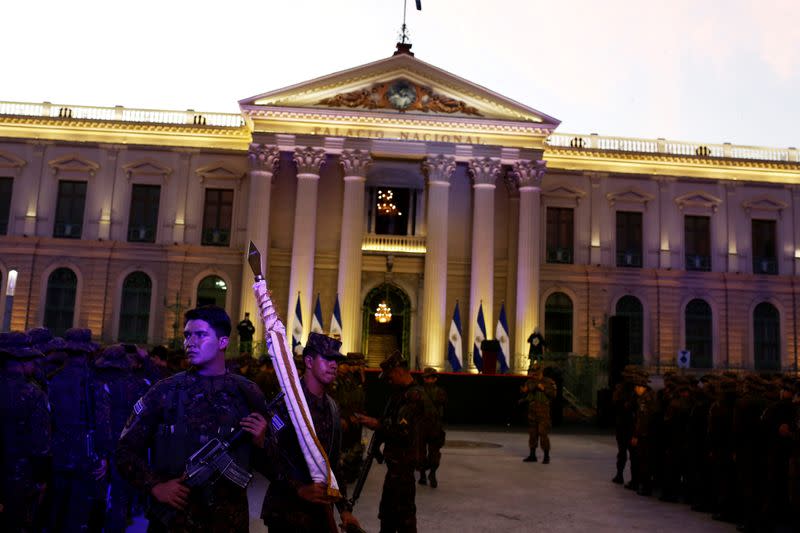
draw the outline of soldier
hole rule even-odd
[[[706,512],[711,510],[713,489],[711,482],[712,478],[709,459],[708,427],[710,407],[715,398],[718,381],[715,375],[703,375],[695,388],[694,401],[689,414],[688,424],[689,454],[689,462],[687,484],[687,494],[693,510]]]
[[[360,528],[358,521],[352,514],[352,510],[344,498],[334,499],[327,495],[325,484],[312,482],[310,473],[291,424],[286,405],[282,404],[275,412],[284,425],[273,422],[270,426],[270,437],[266,452],[267,475],[270,482],[264,501],[261,515],[270,532],[314,533],[334,530],[332,505],[336,503],[342,522],[342,528]],[[326,390],[336,378],[338,362],[345,359],[339,351],[340,341],[318,333],[311,333],[303,350],[303,355],[306,371],[300,381],[313,423],[317,438],[324,448],[342,494],[346,494],[339,466],[341,438],[340,412],[336,403]]]
[[[105,523],[105,532],[123,532],[126,528],[129,511],[135,498],[135,490],[121,477],[113,457],[113,449],[122,432],[128,416],[137,400],[145,394],[150,385],[145,378],[133,373],[133,359],[139,360],[136,345],[115,344],[105,348],[95,362],[98,380],[102,390],[98,400],[102,407],[101,411],[109,413],[109,425],[104,430],[108,432],[106,442],[113,443],[108,449],[102,451],[104,456],[110,459],[108,506]]]
[[[617,445],[616,468],[616,474],[611,482],[619,484],[624,484],[623,474],[629,453],[631,460],[631,481],[636,478],[633,453],[631,447],[630,440],[632,436],[634,407],[635,398],[633,384],[631,380],[636,374],[636,366],[628,365],[622,371],[622,382],[616,384],[613,394],[612,400],[615,416],[615,433]]]
[[[529,379],[522,387],[522,392],[527,395],[523,400],[528,402],[529,446],[530,454],[522,460],[526,462],[537,462],[536,449],[540,443],[544,454],[542,464],[550,464],[550,447],[549,432],[551,428],[550,403],[555,398],[557,391],[555,381],[543,375],[543,366],[535,363],[528,372]]]
[[[443,420],[444,412],[447,402],[447,395],[443,388],[437,385],[438,376],[436,368],[428,367],[423,370],[423,390],[425,394],[426,410],[426,417],[423,423],[423,434],[420,440],[422,449],[420,455],[422,462],[419,468],[420,473],[419,484],[424,485],[429,481],[431,488],[438,488],[436,473],[440,465],[441,457],[441,449],[444,445],[446,434],[443,428]],[[426,470],[430,470],[429,474],[426,478]]]
[[[689,417],[692,404],[692,389],[694,385],[693,379],[687,376],[676,379],[664,413],[664,423],[665,433],[661,436],[666,442],[666,450],[664,468],[662,478],[662,493],[659,500],[669,502],[677,502],[685,493],[686,484],[689,474],[688,468],[689,452],[688,446],[689,440],[688,430],[689,426]]]
[[[758,523],[759,502],[761,495],[757,489],[760,473],[766,470],[765,444],[761,432],[761,416],[768,405],[764,395],[765,383],[758,375],[750,374],[745,377],[743,393],[734,406],[733,431],[736,469],[738,478],[740,519],[743,520],[741,530],[754,531]]]
[[[35,361],[43,357],[41,352],[31,347],[29,336],[20,332],[0,333],[0,419],[2,426],[0,437],[0,467],[2,474],[0,489],[0,520],[4,531],[11,533],[33,531],[38,528],[36,524],[38,508],[42,503],[50,473],[51,460],[50,453],[50,425],[47,398],[42,390],[28,381],[35,370]]]
[[[655,392],[648,386],[649,376],[646,371],[639,369],[632,379],[636,399],[633,431],[631,439],[631,446],[636,454],[638,494],[648,496],[652,494],[652,420],[656,405]]]
[[[249,531],[249,516],[246,490],[223,478],[212,485],[190,489],[182,483],[187,458],[212,438],[230,439],[236,429],[242,428],[250,438],[234,442],[231,451],[240,467],[247,468],[251,445],[263,446],[266,429],[264,396],[255,384],[243,377],[226,372],[224,354],[229,342],[231,322],[224,310],[215,306],[203,306],[185,313],[184,345],[191,368],[158,382],[137,402],[119,440],[115,456],[120,475],[137,489],[151,496],[155,505],[148,513],[150,520],[148,531]],[[152,462],[148,461],[148,450],[152,446]]]
[[[381,378],[388,380],[394,390],[387,405],[383,416],[380,420],[360,414],[358,418],[363,425],[378,432],[378,439],[384,443],[383,453],[387,469],[379,507],[380,531],[384,533],[412,533],[417,531],[416,521],[415,480],[414,472],[419,462],[419,438],[420,422],[425,416],[424,392],[415,382],[408,368],[408,362],[398,350],[381,363]]]
[[[271,398],[280,392],[280,384],[271,359],[268,355],[264,355],[259,358],[259,370],[253,381],[257,384],[266,398]]]
[[[530,345],[529,352],[529,369],[533,368],[535,363],[541,362],[546,344],[545,340],[540,331],[539,327],[535,327],[533,333],[528,337],[527,341]]]
[[[245,355],[252,356],[252,340],[255,332],[255,328],[249,317],[250,317],[250,313],[246,312],[243,319],[237,324],[237,330],[239,337],[239,355]]]
[[[99,346],[91,341],[92,333],[89,329],[71,328],[64,333],[64,350],[68,356],[63,367],[52,376],[49,387],[49,400],[51,409],[53,464],[53,484],[50,519],[50,530],[70,532],[102,527],[97,522],[105,495],[104,482],[108,466],[107,458],[101,457],[101,451],[110,447],[110,443],[102,441],[104,432],[95,429],[107,427],[109,413],[102,411],[98,396],[101,389],[96,383],[95,375],[89,365],[91,356]]]
[[[788,522],[789,515],[788,486],[788,474],[790,467],[791,446],[788,440],[781,436],[780,429],[784,425],[788,426],[794,421],[795,407],[792,401],[794,393],[794,380],[786,375],[777,380],[776,386],[778,394],[763,413],[762,418],[767,459],[766,479],[764,484],[763,497],[764,506],[762,510],[766,529],[773,530],[776,523]]]
[[[736,476],[734,459],[733,438],[733,414],[736,401],[738,384],[735,376],[722,376],[719,385],[719,391],[716,401],[710,406],[708,431],[709,443],[709,456],[711,464],[713,491],[714,497],[712,518],[724,521],[733,521],[737,506],[735,496]]]
[[[365,410],[365,396],[363,386],[363,368],[364,358],[363,354],[350,352],[339,366],[337,379],[334,390],[334,395],[341,410],[342,437],[342,450],[341,454],[342,468],[342,474],[348,483],[352,483],[357,479],[362,460],[364,449],[362,441],[362,427],[355,415]]]

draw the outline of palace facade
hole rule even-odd
[[[508,320],[512,370],[527,369],[528,335],[540,326],[551,352],[608,357],[609,317],[624,315],[631,359],[659,369],[674,367],[679,350],[690,350],[692,368],[797,369],[800,250],[800,154],[795,150],[557,133],[558,120],[414,58],[406,46],[390,58],[240,101],[241,114],[146,110],[0,102],[0,299],[3,330],[47,326],[59,333],[71,326],[90,327],[102,342],[164,343],[181,335],[181,315],[188,307],[211,302],[224,306],[235,321],[248,311],[256,317],[246,250],[251,239],[261,250],[270,287],[291,332],[295,327],[298,302],[302,318],[301,339],[308,337],[317,298],[327,331],[338,294],[344,351],[364,351],[372,365],[398,347],[419,367],[448,368],[446,354],[451,317],[458,302],[463,328],[462,351],[469,370],[479,308],[491,339],[502,307]],[[378,323],[374,313],[381,302],[391,309],[391,320]]]

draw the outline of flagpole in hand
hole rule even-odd
[[[322,445],[318,440],[305,397],[300,384],[291,349],[286,338],[286,330],[275,309],[262,270],[260,251],[250,242],[248,257],[248,262],[256,279],[253,288],[261,319],[264,325],[267,346],[281,388],[284,393],[285,403],[313,482],[325,484],[328,496],[335,498],[341,497],[337,481],[332,471],[329,459]]]

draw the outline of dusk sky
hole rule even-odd
[[[800,3],[796,0],[650,0],[574,0],[569,2],[530,0],[423,0],[421,13],[408,1],[408,23],[416,57],[563,121],[558,132],[580,133],[780,147],[800,146]],[[124,4],[84,0],[44,2],[6,2],[2,9],[0,100],[69,104],[237,112],[240,99],[387,57],[392,54],[402,20],[403,0],[234,0],[222,1],[145,0]]]

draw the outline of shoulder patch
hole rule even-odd
[[[272,416],[271,422],[272,428],[275,433],[277,433],[281,431],[285,425],[285,424],[281,418],[276,414]]]
[[[134,405],[133,407],[134,413],[138,416],[144,409],[143,399],[141,397]]]

